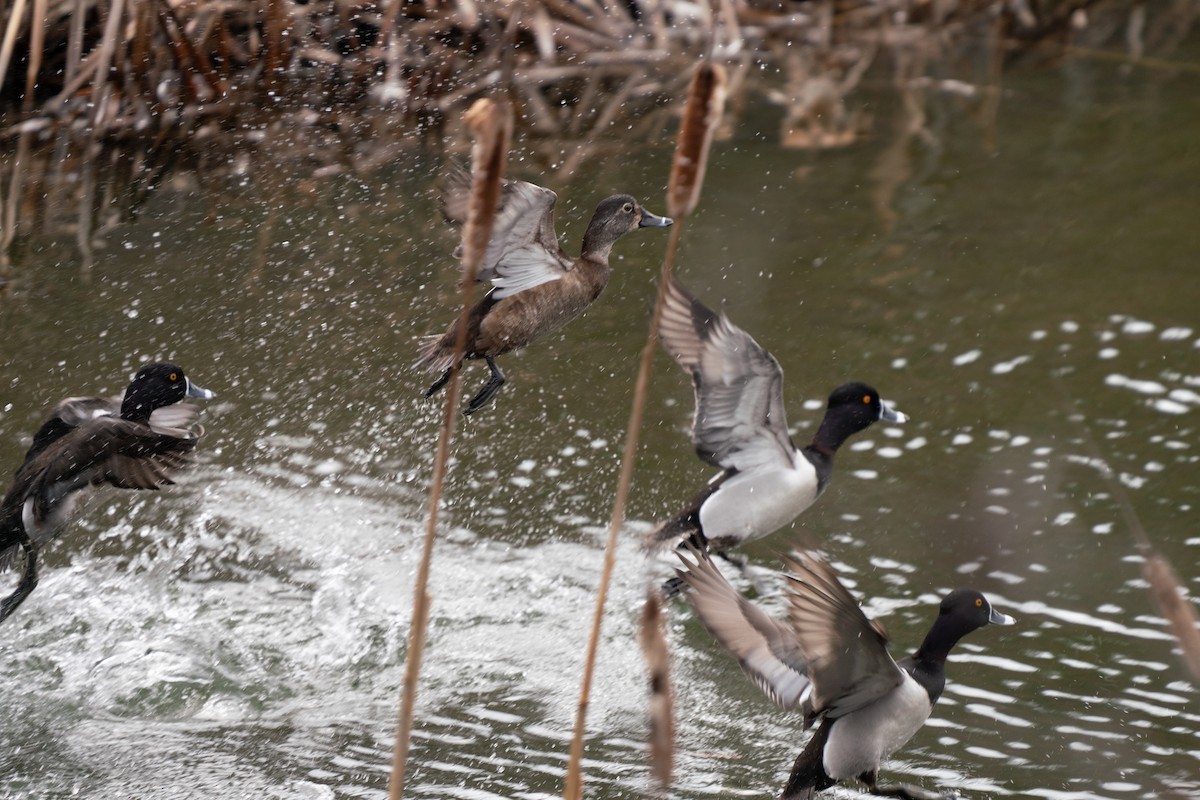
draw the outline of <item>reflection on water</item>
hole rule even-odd
[[[845,448],[831,490],[790,532],[824,544],[871,616],[883,618],[899,651],[916,646],[943,591],[970,583],[1018,618],[1018,625],[962,642],[948,668],[949,685],[928,726],[884,768],[884,776],[977,797],[1182,798],[1199,794],[1196,695],[1149,600],[1120,510],[1085,441],[1089,432],[1128,490],[1142,522],[1192,590],[1200,592],[1195,511],[1200,348],[1191,283],[1199,168],[1181,84],[1092,64],[1011,79],[992,157],[949,103],[928,108],[941,146],[911,155],[921,166],[887,192],[894,219],[879,215],[875,168],[890,143],[811,157],[761,143],[750,126],[767,112],[747,110],[746,128],[715,153],[704,202],[686,236],[681,269],[700,296],[725,299],[731,314],[782,361],[795,437],[811,437],[827,389],[851,377],[869,380],[913,417],[907,426],[876,426]],[[83,391],[112,391],[146,357],[170,354],[222,398],[207,408],[199,466],[161,496],[107,493],[48,555],[42,585],[0,635],[0,794],[16,796],[384,797],[437,408],[420,400],[414,337],[435,330],[454,301],[450,234],[436,222],[429,162],[291,193],[239,192],[230,206],[186,192],[161,198],[99,258],[90,285],[74,280],[72,256],[53,242],[33,242],[14,295],[0,307],[8,349],[0,403],[0,459],[15,466],[48,400]],[[493,407],[462,425],[431,585],[434,601],[410,780],[413,797],[558,797],[632,376],[662,243],[645,239],[621,248],[606,296],[572,327],[506,364],[511,384]],[[665,577],[669,558],[644,566],[637,535],[707,476],[686,442],[692,402],[686,380],[666,357],[659,359],[635,494],[600,654],[585,764],[592,797],[629,797],[644,792],[644,687],[633,623],[645,583]],[[765,796],[777,791],[804,739],[796,716],[775,710],[679,604],[668,609],[680,719],[676,797]],[[618,188],[649,196],[665,177],[666,143],[557,187],[564,238],[577,239],[596,196]],[[746,548],[757,565],[774,568],[782,535]],[[781,596],[760,601],[782,615]]]

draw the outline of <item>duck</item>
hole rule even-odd
[[[806,800],[837,783],[859,779],[872,794],[923,800],[934,797],[918,787],[878,783],[880,763],[905,744],[924,724],[945,687],[947,656],[962,637],[988,625],[1014,625],[1014,618],[995,609],[981,592],[968,588],[955,589],[942,598],[935,618],[918,650],[896,662],[888,652],[888,636],[881,625],[868,619],[826,559],[816,551],[795,550],[785,559],[789,609],[786,623],[772,618],[737,592],[702,549],[691,546],[678,554],[685,567],[676,573],[686,586],[684,595],[698,618],[720,644],[737,659],[746,675],[783,709],[800,708],[805,730],[818,726],[794,764],[779,800]]]
[[[41,547],[59,536],[94,488],[105,484],[119,488],[153,490],[172,484],[171,473],[187,464],[204,428],[196,424],[199,414],[198,406],[180,402],[187,397],[212,401],[216,394],[193,383],[179,366],[169,362],[153,362],[140,368],[121,397],[71,397],[57,403],[38,429],[9,490],[0,503],[0,572],[14,567],[23,555],[24,567],[16,589],[0,602],[0,623],[10,616],[36,588],[38,577],[37,557]]]
[[[561,248],[555,230],[554,211],[558,196],[552,191],[527,181],[503,180],[500,203],[484,260],[479,267],[478,280],[492,283],[490,291],[472,307],[468,318],[464,359],[484,359],[491,373],[485,385],[467,402],[463,413],[469,416],[485,406],[505,384],[505,377],[495,358],[526,346],[576,318],[600,297],[610,278],[609,256],[614,245],[623,235],[640,228],[666,228],[674,223],[670,218],[656,215],[642,207],[635,198],[625,193],[607,197],[599,203],[584,233],[580,257],[572,258]],[[442,334],[425,337],[417,364],[441,375],[424,394],[429,399],[446,385],[452,373],[462,365],[454,356],[459,324],[457,318]],[[464,223],[471,178],[463,169],[450,173],[443,199],[443,214],[454,224]]]
[[[783,371],[778,361],[742,329],[703,304],[673,275],[667,283],[658,334],[664,348],[691,376],[696,400],[691,435],[698,457],[721,470],[682,509],[649,531],[643,542],[651,553],[687,541],[734,561],[726,550],[766,536],[788,524],[817,501],[831,480],[835,454],[848,438],[878,421],[901,424],[909,418],[882,401],[878,391],[864,382],[840,384],[828,397],[825,414],[811,443],[798,449],[790,438],[783,405]]]

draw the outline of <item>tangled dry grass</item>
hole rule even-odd
[[[423,142],[442,141],[446,122],[484,93],[507,93],[523,134],[555,143],[559,171],[568,173],[620,130],[620,142],[649,137],[674,124],[692,65],[704,55],[730,67],[730,95],[755,88],[786,109],[780,138],[792,147],[837,147],[856,140],[863,123],[847,99],[870,69],[887,69],[897,83],[954,92],[994,112],[994,87],[1004,61],[1040,47],[1056,53],[1072,43],[1117,48],[1131,58],[1170,52],[1200,16],[1200,0],[1174,0],[1155,7],[1132,0],[483,0],[296,0],[0,0],[4,28],[0,54],[0,194],[0,254],[7,254],[18,232],[61,225],[67,207],[86,261],[95,232],[130,212],[182,160],[218,168],[266,147],[307,175],[372,168]],[[966,75],[933,74],[929,66],[950,53],[970,53]]]

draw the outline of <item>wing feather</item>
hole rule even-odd
[[[766,467],[791,468],[796,450],[788,435],[782,395],[782,370],[777,360],[723,314],[719,315],[707,308],[676,280],[672,279],[668,286],[658,333],[665,348],[692,376],[696,402],[693,430],[693,441],[700,458],[715,466],[743,471]]]
[[[707,554],[689,546],[690,562],[681,551],[680,556],[689,569],[676,572],[691,590],[685,594],[697,616],[718,642],[736,658],[747,676],[781,707],[792,708],[801,702],[810,684],[807,664],[791,630],[739,595],[716,568]]]
[[[559,278],[572,267],[572,261],[563,255],[554,228],[554,213],[557,197],[553,191],[524,181],[505,180],[502,185],[500,202],[487,251],[478,273],[478,280],[491,282],[497,286],[496,298],[500,299]],[[470,174],[461,168],[448,174],[443,195],[443,212],[447,219],[457,224],[465,222],[466,207],[470,189]]]
[[[794,552],[785,561],[789,571],[787,575],[791,627],[808,664],[813,689],[807,701],[806,717],[821,714],[838,717],[862,707],[877,699],[902,682],[904,675],[887,651],[887,637],[867,618],[828,562],[814,552]]]

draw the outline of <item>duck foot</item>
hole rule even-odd
[[[441,377],[437,380],[428,388],[424,394],[424,399],[429,399],[446,385],[452,375],[454,368],[452,367],[446,370]]]
[[[869,787],[869,792],[877,796],[901,798],[908,800],[958,800],[959,796],[957,792],[952,791],[946,794],[927,791],[918,787],[904,784],[877,784]]]
[[[38,582],[37,565],[37,549],[27,537],[20,543],[24,556],[25,564],[21,579],[13,593],[0,602],[0,624],[16,610],[33,591],[36,587]]]
[[[505,377],[492,356],[486,356],[485,360],[491,372],[491,376],[481,389],[469,402],[463,413],[468,416],[486,405],[505,383]]]
[[[662,585],[661,590],[664,600],[669,600],[680,595],[686,586],[686,582],[681,578],[677,576],[666,580]]]

